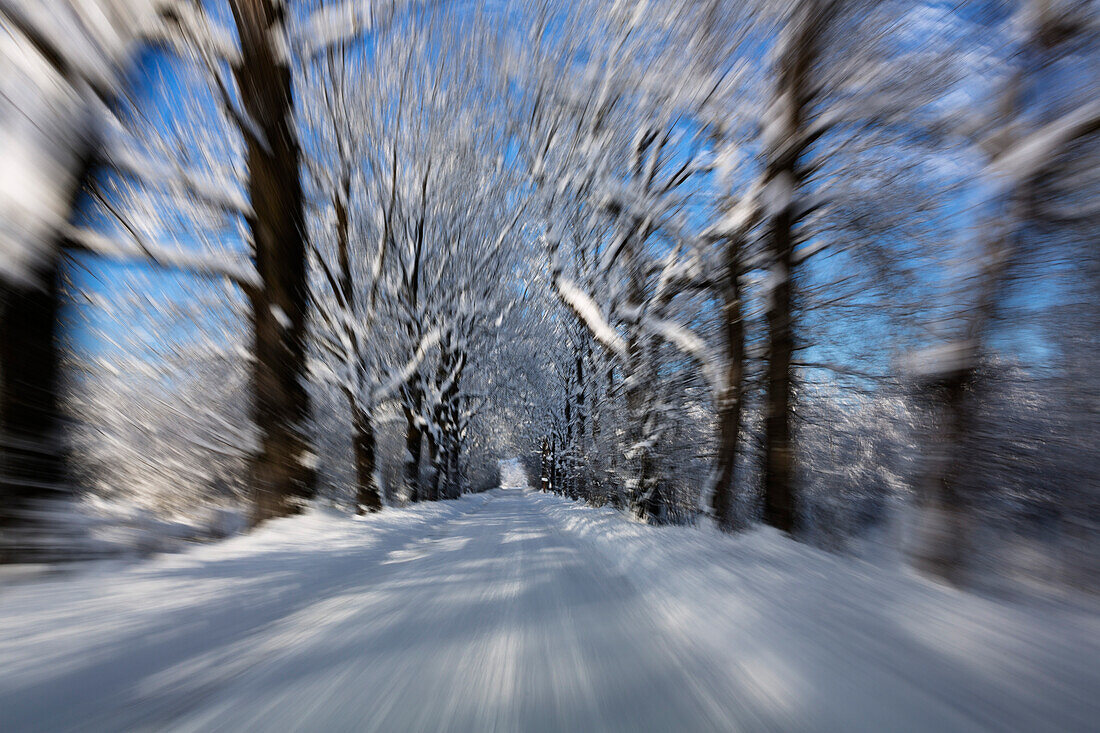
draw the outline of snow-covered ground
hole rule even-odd
[[[1086,608],[999,603],[814,550],[763,530],[730,537],[704,529],[648,527],[553,496],[513,488],[356,519],[322,511],[269,523],[253,534],[141,561],[94,563],[70,573],[0,587],[0,730],[368,730],[391,731],[806,730],[1094,730],[1100,711],[1100,620]]]

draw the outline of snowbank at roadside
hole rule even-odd
[[[214,543],[193,546],[184,551],[141,559],[91,561],[52,568],[45,576],[0,581],[0,687],[8,692],[33,686],[56,675],[58,669],[72,669],[72,694],[107,694],[92,684],[84,690],[99,664],[112,664],[124,645],[127,663],[139,666],[179,652],[180,645],[193,645],[197,627],[209,649],[281,617],[337,588],[358,570],[379,565],[388,553],[420,539],[439,524],[476,511],[494,496],[492,491],[452,501],[425,503],[358,518],[318,507],[298,516],[272,520],[250,533]]]
[[[734,692],[771,705],[775,714],[788,717],[792,729],[844,730],[855,712],[865,730],[931,729],[929,725],[949,725],[952,729],[1039,730],[1093,730],[1100,715],[1100,616],[1084,597],[1077,603],[1009,603],[941,586],[906,571],[898,573],[799,544],[766,527],[730,536],[709,527],[654,527],[633,522],[611,508],[595,509],[559,496],[530,492],[535,502],[557,525],[635,583],[670,628],[735,668],[744,688]],[[950,704],[958,719],[935,721],[906,713],[894,698],[914,687]]]

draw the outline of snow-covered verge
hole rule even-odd
[[[132,559],[93,561],[70,566],[44,577],[0,580],[0,730],[20,729],[35,717],[37,691],[47,688],[56,696],[59,685],[73,710],[80,710],[91,698],[118,695],[109,682],[123,665],[129,678],[218,648],[332,594],[365,568],[384,576],[386,555],[422,538],[444,522],[478,511],[495,493],[489,492],[455,500],[387,510],[367,517],[356,517],[316,507],[303,515],[269,521],[255,531],[220,542],[193,546],[184,552],[158,555],[137,562]]]
[[[133,560],[157,553],[185,551],[196,544],[218,541],[246,531],[248,524],[245,508],[239,505],[206,503],[197,503],[188,513],[164,514],[124,499],[108,499],[92,495],[74,501],[66,499],[50,502],[36,509],[43,522],[30,532],[0,537],[4,541],[35,548],[42,559],[31,563],[0,564],[0,583],[86,568],[89,562],[116,560]]]
[[[0,730],[585,730],[970,731],[1093,731],[1100,714],[1100,619],[1083,605],[1010,603],[938,586],[915,576],[824,553],[763,529],[729,537],[709,528],[653,527],[628,521],[622,515],[529,490],[499,490],[357,518],[322,509],[268,523],[250,534],[142,560],[89,562],[54,575],[0,585]]]
[[[888,569],[811,548],[766,528],[729,536],[711,528],[653,527],[633,522],[610,508],[597,509],[554,495],[531,492],[534,501],[559,528],[608,565],[632,580],[667,626],[702,653],[716,657],[742,684],[735,692],[751,708],[769,710],[769,718],[789,721],[789,730],[850,730],[855,719],[860,730],[1093,730],[1100,717],[1100,611],[1087,596],[1063,602],[1007,602],[937,585],[905,570]]]
[[[89,554],[108,556],[146,554],[184,550],[192,543],[224,539],[247,530],[247,516],[240,506],[218,505],[199,506],[187,516],[163,517],[147,509],[129,502],[104,500],[97,497],[88,497],[81,515]]]

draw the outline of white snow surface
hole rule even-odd
[[[1086,606],[1023,605],[991,600],[820,552],[763,529],[729,537],[707,528],[654,528],[560,498],[522,489],[501,490],[354,519],[322,509],[267,524],[249,535],[139,562],[94,562],[76,571],[0,587],[0,730],[279,730],[478,731],[723,730],[1089,730],[1100,717],[1100,621]]]

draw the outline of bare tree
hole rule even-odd
[[[1073,52],[1080,43],[1095,43],[1095,21],[1084,6],[1030,0],[1016,4],[1008,22],[1019,38],[1007,77],[972,135],[986,160],[982,174],[990,192],[989,216],[977,245],[979,269],[973,286],[975,297],[966,301],[954,339],[914,355],[911,371],[922,383],[931,404],[935,429],[926,437],[924,474],[919,479],[921,517],[912,554],[918,569],[956,584],[964,580],[971,522],[967,507],[971,500],[962,451],[975,443],[975,397],[980,389],[981,370],[992,331],[1003,308],[1010,279],[1030,253],[1028,228],[1044,216],[1036,186],[1052,183],[1068,173],[1064,152],[1076,142],[1100,132],[1100,107],[1095,100],[1074,98],[1069,106],[1055,106],[1048,120],[1039,119],[1024,103],[1025,96],[1041,98],[1043,70],[1056,67],[1058,59]]]

